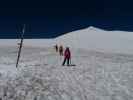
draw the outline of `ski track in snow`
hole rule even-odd
[[[132,86],[133,80],[133,55],[107,53],[92,51],[82,50],[72,50],[72,64],[76,64],[78,66],[61,66],[63,58],[58,55],[52,48],[30,48],[26,47],[28,48],[23,48],[21,57],[19,67],[18,69],[14,68],[16,60],[16,49],[11,48],[9,49],[5,48],[1,48],[0,65],[0,100],[133,100],[133,84]]]

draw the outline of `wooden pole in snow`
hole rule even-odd
[[[16,69],[18,67],[19,59],[20,59],[21,51],[23,44],[24,35],[25,31],[25,23],[24,25],[21,36],[21,40],[18,53],[16,65]]]

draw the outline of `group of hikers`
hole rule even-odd
[[[60,46],[59,47],[56,43],[55,48],[56,52],[58,52],[60,56],[64,56],[64,60],[62,64],[63,67],[67,61],[67,66],[70,66],[71,60],[71,53],[69,47],[66,47],[64,51],[64,49],[62,45]]]

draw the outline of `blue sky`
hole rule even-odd
[[[101,28],[108,30],[116,30],[133,31],[133,20],[132,22],[133,14],[133,6],[132,8],[133,1],[129,0],[91,0],[83,1],[85,0],[79,1],[68,1],[70,0],[64,1],[44,1],[46,0],[40,1],[34,1],[32,0],[26,1],[22,0],[24,1],[9,1],[8,3],[4,2],[2,2],[3,4],[0,8],[0,38],[19,38],[20,34],[16,33],[21,30],[23,24],[25,23],[26,25],[26,31],[25,38],[50,38],[58,36],[68,32],[85,28],[91,26],[93,26]]]

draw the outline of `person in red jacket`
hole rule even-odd
[[[62,64],[64,66],[67,60],[67,66],[71,65],[70,64],[71,57],[71,53],[68,47],[67,47],[64,53],[64,60]]]

